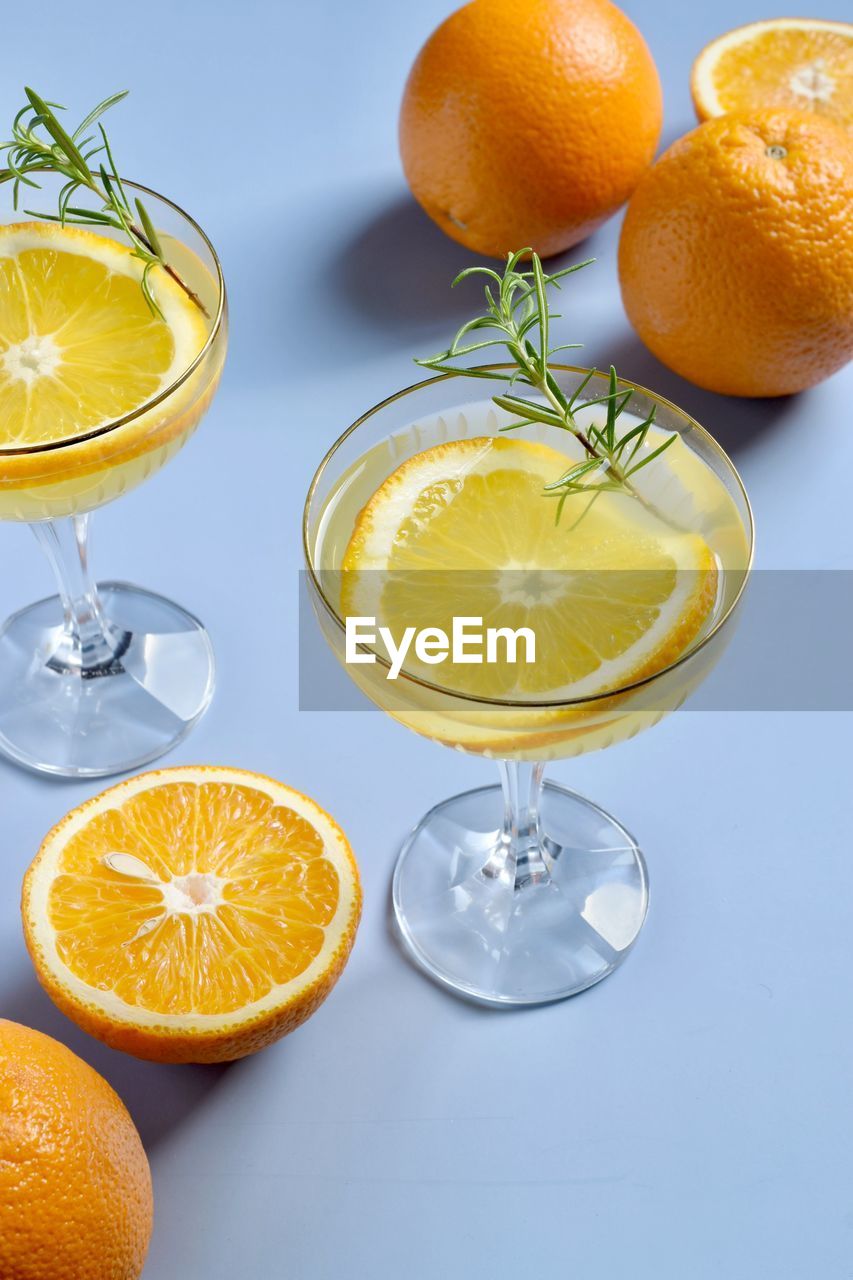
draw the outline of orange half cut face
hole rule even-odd
[[[297,1026],[325,998],[349,957],[362,901],[358,872],[349,844],[333,820],[308,798],[272,780],[232,769],[187,768],[142,775],[106,792],[70,814],[49,834],[24,880],[23,913],[26,940],[40,980],[59,1005],[88,1030],[117,1047],[160,1060],[223,1060],[249,1053]]]

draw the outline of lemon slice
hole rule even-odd
[[[695,61],[690,82],[696,113],[703,120],[729,112],[768,107],[794,108],[823,115],[848,128],[853,126],[853,24],[807,18],[782,18],[752,23],[724,34],[706,46]]]
[[[309,798],[269,778],[230,768],[187,767],[143,774],[106,791],[72,812],[48,835],[24,880],[22,907],[25,936],[39,979],[57,1004],[82,1027],[113,1046],[157,1061],[223,1061],[251,1053],[296,1027],[316,1009],[334,985],[350,954],[360,913],[361,894],[358,870],[346,837],[330,817]]]
[[[556,527],[554,502],[543,497],[543,487],[566,471],[567,456],[543,444],[503,437],[466,439],[425,450],[401,465],[379,488],[359,516],[342,564],[341,605],[343,614],[375,618],[399,639],[405,627],[438,628],[451,635],[454,615],[482,618],[484,628],[531,629],[535,637],[535,661],[529,663],[519,645],[514,659],[507,645],[496,646],[497,661],[475,664],[447,661],[439,667],[408,658],[402,670],[444,688],[486,698],[543,702],[577,698],[617,689],[667,666],[696,639],[713,611],[718,586],[715,556],[701,535],[677,531],[647,512],[630,496],[603,494],[574,527],[570,505]]]
[[[156,270],[151,283],[164,317],[153,316],[140,289],[142,265],[128,247],[87,231],[43,222],[0,226],[0,448],[56,443],[86,433],[133,412],[170,385],[195,360],[207,337],[202,312],[164,271]]]

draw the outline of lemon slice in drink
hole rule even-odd
[[[712,613],[718,587],[715,555],[700,535],[675,529],[627,495],[604,494],[576,521],[586,497],[572,497],[557,526],[554,503],[542,491],[568,468],[567,456],[547,446],[512,437],[466,439],[429,448],[405,462],[382,484],[358,517],[342,566],[341,603],[343,614],[371,617],[391,629],[397,643],[405,627],[439,628],[451,636],[454,615],[481,618],[484,628],[531,628],[535,637],[535,661],[529,663],[520,644],[513,661],[508,645],[496,645],[497,660],[477,664],[446,661],[440,667],[407,657],[403,670],[442,687],[483,698],[544,702],[585,697],[621,688],[667,666],[696,640]]]
[[[157,269],[151,282],[164,319],[151,314],[140,287],[142,265],[127,246],[84,230],[47,223],[28,223],[0,227],[0,449],[57,443],[91,431],[134,411],[165,389],[188,368],[204,344],[207,329],[200,309],[166,273]]]

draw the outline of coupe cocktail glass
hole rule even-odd
[[[658,494],[674,524],[704,538],[716,565],[715,596],[700,631],[658,667],[641,672],[621,687],[607,687],[592,694],[490,698],[468,691],[455,674],[453,682],[404,667],[396,681],[388,680],[388,663],[377,647],[373,666],[345,662],[344,557],[360,513],[382,483],[406,461],[438,444],[499,436],[507,421],[483,396],[503,391],[505,382],[490,383],[483,368],[476,384],[440,376],[407,389],[363,415],[332,447],[314,476],[304,512],[304,545],[310,591],[323,634],[348,673],[377,705],[415,732],[461,750],[498,759],[502,785],[465,792],[437,805],[421,820],[403,846],[393,877],[393,907],[402,940],[414,960],[440,983],[471,998],[496,1005],[547,1002],[584,990],[614,970],[628,954],[644,921],[648,899],[646,866],[638,844],[622,824],[591,802],[542,778],[545,762],[615,744],[649,726],[680,704],[709,672],[725,646],[751,564],[754,528],[747,496],[732,463],[709,434],[676,406],[640,387],[621,381],[618,391],[631,393],[627,413],[643,420],[654,407],[658,433],[678,435],[675,445],[640,473],[646,493]],[[554,366],[552,371],[569,398],[588,374],[586,370]],[[534,436],[528,428],[520,435],[562,450],[568,434],[543,425]],[[553,537],[571,537],[572,509],[568,504]],[[584,395],[590,399],[607,392],[607,381],[595,374]],[[444,594],[464,599],[447,577]],[[435,600],[443,593],[425,580]],[[646,785],[655,785],[652,764]]]
[[[183,738],[209,705],[214,686],[214,659],[208,635],[196,617],[159,596],[119,581],[96,584],[90,573],[88,548],[90,513],[145,481],[180,450],[211,403],[221,374],[227,343],[227,306],[222,270],[212,244],[195,221],[165,197],[128,181],[130,194],[143,196],[169,262],[204,303],[207,338],[191,363],[147,402],[125,416],[53,442],[20,447],[3,441],[15,438],[14,424],[0,424],[0,521],[29,522],[54,571],[60,594],[17,612],[0,630],[0,753],[38,772],[71,777],[96,777],[133,769],[157,758]],[[59,182],[44,174],[45,201]],[[20,214],[3,218],[4,223],[21,222]],[[102,234],[118,239],[108,228]]]

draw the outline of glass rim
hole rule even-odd
[[[121,179],[125,185],[168,206],[196,232],[210,252],[215,268],[218,297],[217,306],[210,331],[203,346],[191,363],[163,389],[128,413],[85,432],[66,437],[61,440],[30,445],[8,446],[0,445],[0,458],[46,454],[104,437],[139,418],[166,400],[192,376],[208,354],[221,330],[226,304],[226,290],[224,276],[218,255],[211,241],[199,223],[178,204],[154,189],[128,179]]]
[[[728,454],[710,432],[684,410],[665,397],[627,379],[617,378],[618,385],[632,390],[673,411],[723,458],[742,498],[747,518],[748,554],[741,581],[733,599],[705,636],[664,667],[628,684],[578,697],[545,700],[493,698],[451,689],[401,670],[398,677],[429,691],[467,703],[521,710],[545,710],[585,706],[624,695],[645,687],[674,671],[703,650],[722,629],[736,609],[743,595],[753,564],[755,544],[755,526],[753,510],[742,478]],[[310,484],[303,509],[302,531],[304,559],[310,579],[325,608],[344,633],[347,625],[328,598],[320,582],[309,545],[309,518],[315,494],[324,473],[335,454],[360,426],[387,407],[424,388],[457,379],[458,374],[444,373],[421,380],[385,398],[360,415],[330,446],[317,468]],[[601,370],[563,364],[550,364],[553,370],[608,379],[609,375]],[[508,362],[471,366],[476,373],[498,372],[515,369]],[[383,666],[390,667],[388,660],[366,646]]]

